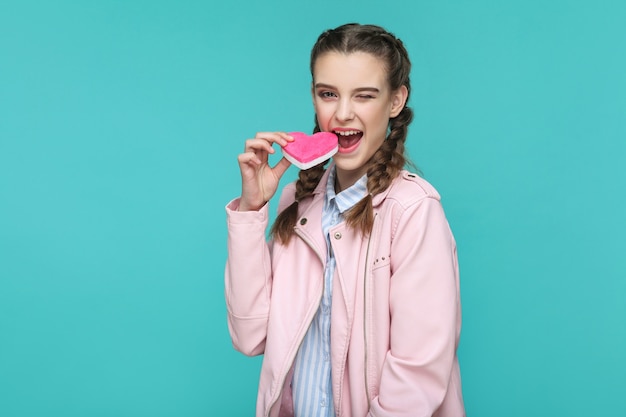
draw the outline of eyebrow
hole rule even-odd
[[[365,92],[363,91],[378,93],[381,91],[378,88],[374,87],[359,87],[354,90],[354,92]],[[320,88],[335,89],[336,89],[334,86],[322,83],[316,83],[315,86],[316,89]]]

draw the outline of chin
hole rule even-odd
[[[356,171],[362,169],[364,164],[359,162],[360,161],[351,160],[351,158],[342,158],[341,155],[338,159],[336,153],[334,160],[335,164],[337,168],[343,171]]]

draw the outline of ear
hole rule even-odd
[[[315,95],[315,90],[314,83],[312,80],[311,85],[311,97],[313,105],[313,106],[316,112],[315,104],[316,106]]]
[[[403,85],[398,89],[392,93],[391,101],[391,105],[390,118],[396,117],[402,111],[405,106],[408,95],[408,91],[407,86]]]

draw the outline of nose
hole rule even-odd
[[[339,121],[348,121],[354,119],[354,114],[351,100],[348,98],[343,98],[338,101],[336,113],[336,116]]]

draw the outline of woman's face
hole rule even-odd
[[[337,175],[340,189],[346,189],[367,172],[367,163],[386,138],[389,119],[398,115],[406,103],[407,91],[404,86],[397,91],[390,91],[383,62],[369,53],[357,52],[348,54],[329,52],[319,56],[314,64],[312,93],[314,105],[319,125],[322,131],[330,131],[336,133],[339,139],[339,151],[333,158],[337,168]]]

